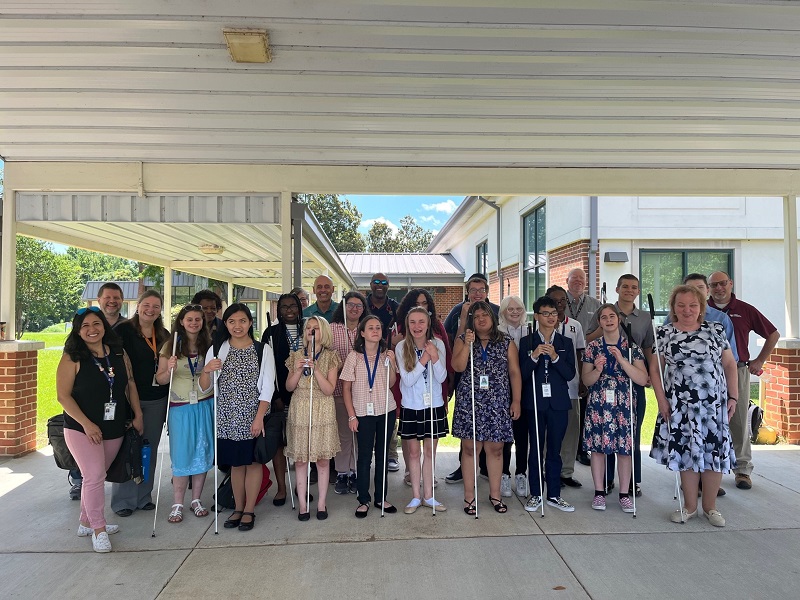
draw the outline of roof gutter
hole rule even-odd
[[[497,254],[497,266],[499,286],[499,300],[502,301],[504,294],[503,281],[501,265],[501,208],[495,201],[491,201],[486,199],[481,196],[477,196],[476,199],[496,210],[496,218]]]

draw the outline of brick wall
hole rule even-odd
[[[800,444],[800,348],[776,348],[765,365],[763,374],[764,386],[764,395],[765,423],[773,427],[791,444]]]
[[[503,297],[511,295],[520,296],[520,266],[518,262],[514,264],[502,268],[504,293]],[[500,299],[497,270],[489,274],[489,287],[490,287],[488,299],[495,304],[499,304]]]
[[[464,300],[465,289],[463,285],[458,286],[430,287],[420,286],[429,291],[433,298],[439,318],[443,322],[452,308],[457,304]],[[372,292],[368,287],[367,289],[357,290],[366,297]],[[408,289],[402,288],[392,288],[394,292],[400,289],[407,293]]]
[[[24,351],[22,352],[0,352],[0,455],[11,456],[19,456],[36,450],[37,384],[37,351]]]
[[[574,268],[582,268],[588,277],[589,269],[589,254],[590,244],[589,240],[580,240],[549,252],[548,253],[548,279],[549,285],[559,285],[566,288],[566,278],[570,270]],[[588,290],[589,294],[599,299],[600,293],[600,277],[598,277],[595,291]],[[600,274],[600,267],[599,252],[595,256],[596,273]]]

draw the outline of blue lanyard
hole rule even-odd
[[[549,383],[549,364],[551,360],[548,354],[541,355],[543,359],[545,383]],[[555,329],[552,334],[549,342],[545,341],[540,331],[539,335],[543,343],[548,343],[552,345],[554,340],[555,334]]]
[[[196,354],[194,363],[192,363],[191,358],[187,355],[187,360],[193,381],[195,377],[199,361],[199,354]]]
[[[301,335],[298,330],[298,335],[293,337],[289,331],[289,328],[285,326],[286,330],[287,339],[290,347],[293,352],[299,349]]]
[[[370,393],[372,392],[377,373],[378,366],[380,353],[380,347],[379,347],[375,357],[374,367],[370,373],[370,367],[365,349],[364,353],[364,359],[366,367],[369,389]]]
[[[484,348],[482,344],[479,343],[479,348],[481,355],[482,361],[485,363],[489,362],[488,361],[488,353],[487,348]]]
[[[424,350],[420,350],[416,348],[414,348],[417,358],[418,361],[421,361],[422,354],[424,353]],[[425,369],[423,373],[424,380],[427,384],[428,378],[428,365],[430,364],[430,360],[429,362],[425,367]]]
[[[105,354],[104,358],[106,365],[105,369],[94,355],[91,356],[94,363],[103,374],[109,385],[109,402],[114,402],[113,395],[113,389],[115,374],[110,362],[109,354]]]

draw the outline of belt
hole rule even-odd
[[[749,365],[749,361],[741,361],[737,362],[737,368],[748,367]]]

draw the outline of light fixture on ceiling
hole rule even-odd
[[[203,254],[214,255],[222,254],[224,251],[224,247],[216,244],[203,244],[199,246],[199,249]]]
[[[233,61],[239,63],[266,63],[271,62],[271,52],[269,46],[268,33],[263,29],[224,29],[223,32],[229,52]]]

